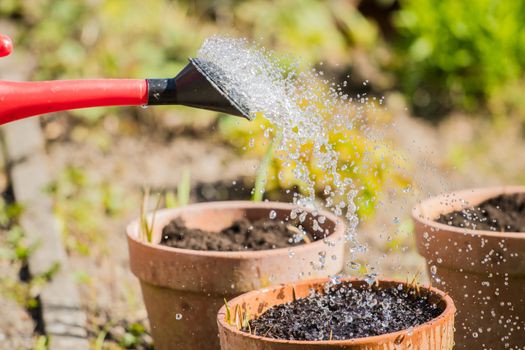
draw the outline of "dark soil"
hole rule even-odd
[[[264,250],[289,247],[299,245],[305,242],[301,237],[300,231],[294,224],[277,220],[263,219],[252,222],[245,218],[237,220],[230,226],[218,232],[211,232],[198,229],[187,228],[181,219],[177,218],[164,227],[162,237],[160,244],[172,247],[195,250],[216,251],[249,251]]]
[[[353,288],[350,283],[343,283],[331,287],[323,293],[316,292],[307,297],[285,304],[279,305],[269,309],[258,318],[250,321],[250,327],[242,330],[262,336],[279,339],[316,341],[323,340],[344,340],[379,335],[399,331],[422,324],[436,317],[442,313],[442,309],[436,305],[430,303],[426,297],[415,296],[417,291],[393,288],[380,289],[376,287],[364,288]]]
[[[192,202],[228,201],[235,200],[250,200],[252,196],[252,192],[254,187],[254,183],[253,179],[245,177],[239,177],[233,181],[231,180],[222,180],[211,182],[200,182],[196,184],[191,193]],[[298,192],[298,188],[292,188],[287,190],[278,190],[266,191],[263,198],[271,201],[292,202],[295,194]],[[171,189],[176,191],[176,188]]]
[[[442,215],[437,220],[437,222],[457,227],[478,230],[484,230],[502,232],[525,232],[525,193],[520,193],[516,194],[505,194],[487,200],[483,202],[478,206]]]

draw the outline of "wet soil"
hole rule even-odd
[[[483,230],[501,232],[525,232],[525,193],[519,193],[515,194],[505,194],[486,200],[477,206],[454,212],[442,215],[437,220],[438,222],[452,226],[477,230]]]
[[[252,251],[291,247],[305,243],[310,238],[303,239],[303,235],[297,225],[287,222],[269,219],[263,219],[253,222],[245,218],[238,219],[229,226],[218,232],[213,232],[190,228],[186,227],[184,222],[180,218],[176,218],[163,228],[162,237],[160,244],[172,247],[186,249],[212,251]]]
[[[328,288],[322,293],[316,292],[305,298],[301,298],[289,303],[276,306],[269,309],[258,318],[250,321],[250,326],[242,330],[267,337],[279,339],[316,341],[321,340],[344,340],[379,335],[399,331],[422,324],[436,317],[442,313],[442,309],[436,305],[429,302],[426,297],[417,296],[415,290],[408,291],[402,288],[390,288],[380,289],[376,287],[358,288],[352,287],[350,283],[342,283]]]

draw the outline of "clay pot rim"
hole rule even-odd
[[[128,238],[148,248],[165,252],[195,256],[220,258],[235,259],[254,259],[287,253],[291,249],[295,252],[299,249],[311,249],[325,244],[322,238],[313,242],[290,247],[253,251],[205,251],[170,247],[154,243],[146,242],[139,238],[135,232],[141,218],[136,218],[129,223],[126,227],[126,233]],[[175,217],[181,212],[191,210],[214,209],[237,209],[241,210],[248,209],[269,209],[291,210],[299,206],[290,203],[270,201],[262,202],[244,201],[218,201],[195,203],[183,207],[159,209],[156,213],[156,219],[167,216],[171,217]],[[337,239],[343,237],[345,226],[341,219],[326,210],[318,210],[318,213],[334,223],[335,227],[332,233],[327,236],[327,238]],[[310,213],[314,210],[304,209]],[[152,216],[151,212],[148,217]]]
[[[476,195],[483,194],[487,194],[487,199],[503,194],[521,193],[525,192],[525,186],[515,186],[504,186],[484,187],[474,188],[463,190],[450,192],[432,197],[425,200],[413,207],[411,215],[414,220],[428,226],[434,227],[443,231],[448,231],[464,235],[490,237],[502,239],[506,238],[519,239],[525,239],[525,232],[499,232],[484,230],[475,230],[467,228],[461,228],[454,226],[443,224],[423,215],[424,208],[435,205],[441,206],[438,202],[446,201],[448,197],[453,196],[466,199]],[[436,211],[439,215],[451,212],[447,211]]]
[[[228,331],[238,335],[265,342],[272,343],[306,345],[364,345],[372,343],[378,343],[388,341],[384,338],[394,339],[407,333],[408,329],[404,329],[396,332],[382,334],[380,335],[343,340],[313,341],[277,339],[254,335],[240,331],[235,326],[228,324],[225,320],[226,308],[223,304],[217,315],[217,319],[219,326],[224,328]],[[430,327],[434,324],[449,317],[451,313],[455,315],[456,309],[453,300],[448,294],[431,286],[420,286],[420,288],[427,289],[439,296],[446,304],[445,310],[438,316],[422,324],[412,328],[414,332],[424,328]],[[320,278],[293,283],[276,285],[245,293],[228,301],[229,306],[236,303],[239,300],[250,298],[272,291],[287,285],[291,285],[296,286],[306,284],[313,285],[324,284],[330,281],[330,278]],[[407,284],[407,282],[391,279],[379,279],[378,283]],[[353,277],[340,279],[345,282],[359,281],[364,282],[363,280]]]

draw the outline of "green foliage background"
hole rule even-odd
[[[523,103],[511,93],[509,87],[516,88],[523,85],[525,68],[525,1],[505,1],[483,0],[466,1],[444,0],[401,0],[402,9],[394,14],[394,20],[400,34],[397,48],[398,60],[399,84],[417,110],[428,115],[438,116],[445,111],[455,108],[477,110],[486,105],[491,113],[504,114]]]

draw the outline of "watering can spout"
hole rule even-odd
[[[198,59],[190,59],[189,63],[175,78],[163,79],[105,79],[83,80],[66,80],[31,82],[0,81],[0,125],[16,120],[42,114],[73,109],[93,107],[110,106],[156,105],[182,105],[221,112],[251,119],[251,115],[245,106],[227,93],[222,87],[222,82],[215,78],[223,72],[212,71]],[[12,42],[7,36],[0,34],[0,57],[9,55],[12,50]]]
[[[181,105],[221,112],[237,116],[244,117],[250,120],[252,119],[247,108],[230,98],[206,73],[199,64],[198,59],[191,59],[187,65],[176,77],[168,79],[147,79],[148,91],[148,105]]]

